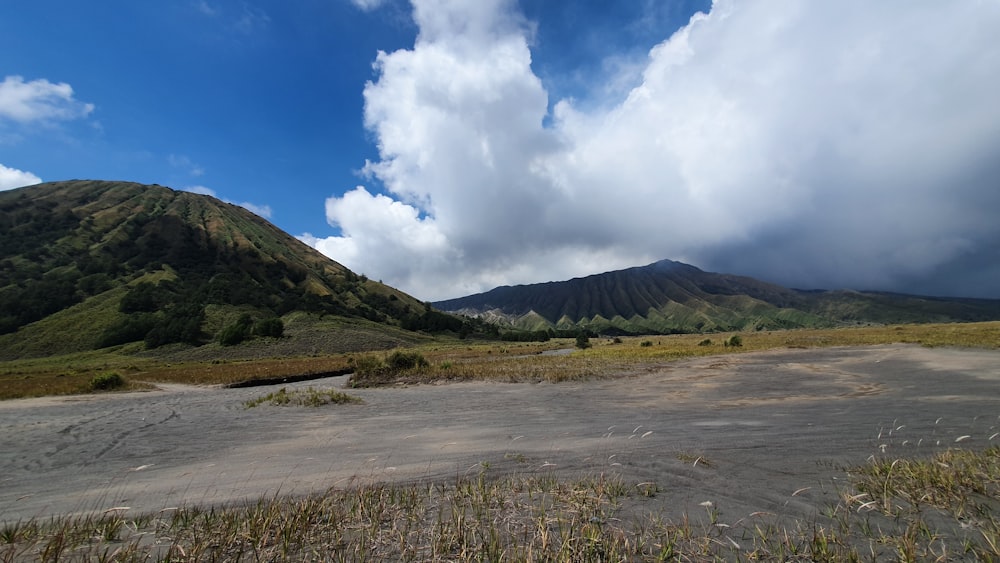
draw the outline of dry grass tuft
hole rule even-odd
[[[668,521],[649,508],[653,498],[664,494],[655,483],[628,483],[613,474],[566,481],[544,474],[491,477],[487,471],[451,482],[404,485],[369,483],[306,497],[272,497],[225,507],[189,507],[130,517],[125,509],[52,520],[9,523],[0,529],[0,561],[388,561],[660,561],[743,560],[747,561],[996,560],[1000,555],[1000,530],[996,511],[1000,505],[1000,447],[983,451],[953,450],[925,460],[872,458],[868,465],[853,470],[853,487],[843,492],[841,501],[813,519],[788,522],[760,512],[735,522],[727,522],[722,510],[710,502],[702,503],[706,512]]]
[[[266,404],[277,406],[287,406],[285,405],[316,407],[331,404],[354,404],[363,402],[360,398],[332,389],[315,389],[311,387],[304,390],[294,390],[290,392],[284,387],[278,390],[244,402],[245,408],[252,408]]]

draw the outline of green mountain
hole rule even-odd
[[[658,334],[835,326],[843,324],[876,323],[979,321],[1000,319],[1000,300],[935,298],[875,292],[794,290],[746,277],[706,272],[687,264],[664,260],[648,265],[559,282],[499,287],[485,293],[434,303],[434,307],[441,310],[480,318],[526,330],[567,329],[581,328],[604,334]]]
[[[148,349],[173,344],[195,346],[227,340],[231,344],[256,335],[273,336],[283,334],[282,320],[299,313],[366,323],[370,330],[393,329],[453,328],[456,319],[433,311],[407,294],[357,275],[245,209],[208,196],[173,190],[156,185],[100,181],[65,181],[0,192],[0,360],[58,354],[140,342]]]

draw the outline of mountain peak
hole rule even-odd
[[[205,195],[128,182],[77,180],[47,183],[0,193],[0,340],[0,349],[23,356],[75,351],[138,340],[154,346],[177,341],[198,345],[211,339],[231,313],[243,312],[257,318],[279,317],[294,311],[349,317],[399,327],[425,314],[425,305],[402,292],[357,275],[248,210]],[[52,327],[68,325],[70,316],[89,327],[68,336]]]
[[[643,267],[650,270],[662,272],[683,271],[702,272],[699,268],[685,263],[668,259],[663,259]]]
[[[860,322],[923,322],[974,321],[1000,319],[1000,301],[943,300],[865,292],[854,293],[793,290],[747,277],[706,272],[694,266],[671,260],[661,260],[651,264],[559,282],[498,288],[481,294],[434,303],[438,309],[475,316],[488,311],[491,318],[505,317],[512,326],[528,330],[543,328],[580,328],[607,334],[636,334],[774,329],[826,326]]]

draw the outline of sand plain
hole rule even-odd
[[[165,385],[151,392],[15,400],[0,403],[0,522],[126,508],[133,514],[189,505],[225,504],[264,496],[311,493],[376,481],[406,482],[451,480],[468,474],[551,473],[564,478],[612,473],[634,483],[653,482],[660,489],[652,507],[671,516],[702,512],[707,501],[733,519],[755,512],[806,518],[836,499],[838,485],[846,478],[845,468],[863,463],[871,455],[925,455],[954,446],[982,448],[1000,441],[1000,351],[889,345],[733,354],[680,361],[606,379],[567,383],[457,383],[346,390],[365,403],[316,408],[263,406],[247,409],[243,403],[279,386],[238,389]],[[346,376],[287,385],[291,388],[344,388]]]

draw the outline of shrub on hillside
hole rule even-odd
[[[143,340],[150,331],[156,326],[157,320],[155,315],[150,313],[138,313],[127,316],[117,323],[105,329],[101,334],[95,348],[103,348]]]
[[[243,314],[236,322],[225,327],[219,334],[218,338],[221,345],[226,346],[231,346],[239,344],[245,340],[250,336],[253,323],[252,318],[247,314]]]
[[[95,376],[91,381],[90,384],[91,389],[95,391],[104,391],[116,389],[124,386],[125,382],[124,378],[116,372],[109,372]]]
[[[154,348],[168,344],[181,342],[198,345],[201,338],[201,327],[204,317],[204,312],[201,306],[194,304],[180,304],[172,306],[161,315],[155,327],[147,333],[144,340],[147,348]]]
[[[284,327],[283,322],[280,318],[274,317],[268,319],[264,319],[255,323],[253,327],[253,333],[258,336],[279,338],[283,336]]]

